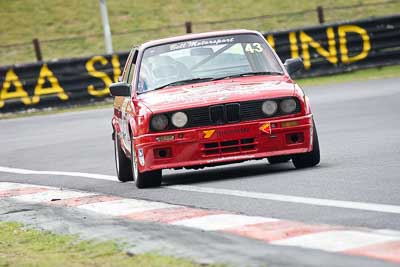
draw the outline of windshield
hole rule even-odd
[[[176,43],[172,43],[148,48],[144,51],[140,68],[138,84],[138,93],[149,91],[175,85],[179,85],[218,79],[222,79],[226,77],[235,77],[255,75],[282,74],[282,68],[263,38],[255,34],[241,34],[239,35],[231,35],[200,39],[190,40]]]

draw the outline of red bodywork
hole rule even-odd
[[[138,95],[134,93],[132,98],[116,97],[114,107],[114,116],[112,122],[116,137],[121,139],[122,148],[130,159],[130,137],[132,135],[135,149],[140,158],[139,171],[143,172],[160,169],[190,167],[198,167],[263,158],[274,156],[304,153],[312,150],[312,139],[313,123],[311,110],[307,98],[299,86],[285,72],[285,75],[277,75],[245,77],[221,80],[167,88]],[[149,131],[149,124],[152,114],[188,109],[197,107],[264,99],[271,99],[296,96],[300,104],[300,109],[298,113],[284,116],[212,126],[187,128],[155,132]],[[143,48],[159,43],[176,41],[181,39],[167,39],[146,44],[139,48],[138,55],[139,59]],[[230,31],[219,34],[233,33]],[[234,31],[236,33],[249,31]],[[132,83],[134,87],[136,77]],[[136,65],[135,72],[139,69]],[[270,127],[265,127],[269,123]]]

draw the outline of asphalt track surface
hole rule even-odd
[[[243,163],[194,171],[164,171],[164,185],[160,188],[138,190],[133,183],[121,183],[109,180],[49,174],[19,174],[0,171],[0,182],[19,182],[64,187],[127,197],[144,199],[197,207],[230,211],[245,214],[316,223],[385,229],[400,230],[400,116],[399,112],[400,94],[400,78],[393,78],[304,88],[311,100],[319,135],[321,151],[321,164],[317,167],[298,171],[289,163],[270,165],[264,160]],[[111,109],[96,110],[7,120],[0,121],[0,166],[41,171],[77,172],[115,176],[110,120],[112,113]]]

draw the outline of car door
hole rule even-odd
[[[131,145],[127,146],[127,140],[126,135],[129,134],[129,130],[126,126],[126,115],[125,113],[126,107],[130,100],[130,97],[118,96],[117,95],[114,99],[114,114],[117,119],[119,128],[118,135],[121,141],[122,139],[121,145],[124,150],[129,150],[130,146]],[[124,68],[121,76],[118,81],[127,81],[129,72],[131,66],[132,60],[132,53],[133,55],[132,51],[129,55]]]
[[[130,141],[131,143],[131,138],[129,128],[129,124],[130,118],[134,115],[133,113],[134,109],[132,107],[132,96],[124,97],[121,106],[121,130],[123,133],[122,139],[123,138],[124,145],[127,151],[130,151],[131,146]],[[127,63],[127,67],[122,78],[125,83],[131,84],[134,76],[135,62],[135,58],[137,54],[136,48],[131,51],[128,62]]]

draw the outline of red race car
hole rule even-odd
[[[138,188],[161,185],[162,179],[162,169],[199,168],[256,159],[267,158],[270,163],[279,163],[291,160],[296,168],[312,167],[320,162],[320,156],[318,138],[309,101],[300,87],[290,78],[290,74],[304,67],[301,59],[287,59],[284,65],[259,32],[245,30],[234,30],[187,35],[148,42],[132,50],[128,58],[120,82],[110,85],[111,95],[115,97],[114,104],[114,114],[112,121],[116,168],[119,180],[123,182],[134,180]]]

